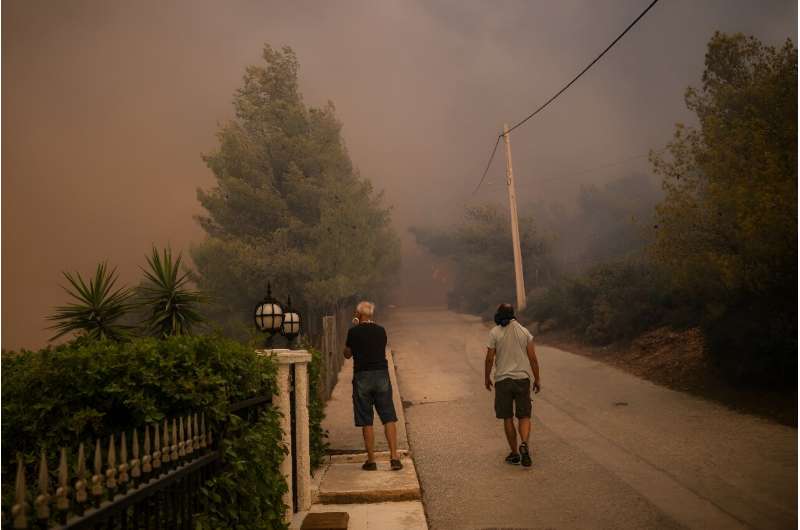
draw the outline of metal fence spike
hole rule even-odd
[[[58,471],[58,487],[56,491],[56,505],[57,509],[63,512],[69,509],[69,481],[68,472],[67,453],[66,448],[61,448],[60,453],[60,459]]]
[[[138,436],[138,431],[134,428],[133,432],[132,447],[132,454],[133,458],[131,462],[131,478],[138,479],[141,475],[141,465],[139,445]],[[147,432],[147,428],[145,425],[145,432]]]
[[[50,498],[48,489],[49,476],[45,451],[46,450],[42,449],[39,467],[38,482],[39,494],[35,500],[35,505],[37,518],[41,520],[45,520],[49,518],[50,513],[49,506]]]
[[[150,430],[149,426],[145,425],[144,430],[144,445],[143,447],[144,453],[142,457],[142,473],[150,473],[152,469],[151,464]],[[157,423],[156,428],[157,430]],[[157,441],[157,434],[156,439]]]
[[[178,453],[177,430],[177,420],[173,417],[172,424],[172,444],[170,447],[170,459],[173,463],[177,462],[178,458]]]
[[[163,437],[162,444],[161,459],[163,463],[169,463],[171,458],[170,457],[170,448],[168,431],[169,431],[168,425],[168,421],[165,417],[163,425]]]
[[[99,475],[102,471],[102,456],[100,444],[100,440],[98,438],[96,441],[94,456],[94,473]]]
[[[102,458],[100,440],[97,438],[96,443],[94,457],[94,473],[91,478],[92,485],[91,492],[97,503],[99,506],[99,501],[103,494]]]
[[[184,424],[183,417],[179,417],[178,420],[179,427],[178,436],[178,454],[179,458],[183,458],[186,454],[185,447],[185,439]]]
[[[126,433],[123,431],[121,434],[120,459],[120,463],[118,467],[118,479],[120,484],[126,484],[129,479],[128,472],[129,468],[129,464],[127,446],[126,437],[127,439]]]
[[[17,470],[15,484],[15,501],[12,507],[12,512],[13,524],[15,529],[22,529],[27,528],[27,492],[24,461],[22,455],[18,453],[17,458]]]
[[[188,455],[192,454],[193,450],[192,427],[192,418],[191,414],[186,417],[186,428],[185,449],[185,453]]]
[[[77,478],[85,478],[86,471],[85,452],[84,445],[82,441],[79,445],[78,458],[76,468],[76,474]]]
[[[112,433],[109,438],[109,447],[107,456],[106,483],[106,487],[112,490],[116,488],[117,484],[116,476],[117,472],[116,467],[116,453],[114,440],[114,436]]]
[[[205,415],[204,411],[201,415],[200,438],[200,447],[204,448],[207,446],[206,433]]]
[[[79,503],[85,503],[87,499],[87,491],[85,453],[84,444],[80,442],[79,447],[76,475],[76,480],[74,485],[75,491],[75,500]]]
[[[154,425],[154,450],[152,454],[152,469],[157,469],[161,467],[162,457],[159,429],[159,424],[156,422]],[[148,451],[149,454],[149,448]]]

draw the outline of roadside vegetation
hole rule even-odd
[[[494,204],[467,209],[462,224],[450,230],[438,230],[427,228],[410,228],[418,242],[437,256],[450,260],[455,264],[453,288],[448,297],[449,307],[466,312],[481,314],[487,310],[487,300],[510,300],[515,292],[513,282],[498,282],[496,278],[513,277],[513,253],[511,235],[508,229],[508,216]],[[520,220],[520,237],[526,277],[552,278],[554,270],[547,240],[536,230],[533,218],[523,216]]]
[[[661,179],[661,194],[646,185],[647,177],[625,177],[601,189],[585,188],[579,196],[577,214],[567,215],[559,207],[537,208],[536,219],[521,220],[526,283],[530,289],[525,319],[568,332],[593,346],[631,341],[651,330],[664,327],[679,330],[700,328],[706,360],[732,383],[771,389],[796,389],[797,379],[797,49],[789,39],[782,47],[766,46],[753,37],[716,33],[709,42],[700,86],[686,89],[686,105],[697,116],[697,125],[678,124],[671,143],[650,154],[654,174]],[[491,222],[468,213],[464,224],[431,238],[429,230],[415,229],[418,242],[439,256],[449,258],[456,277],[452,308],[487,315],[496,300],[513,300],[513,266],[507,215],[496,214]],[[460,286],[461,279],[474,275],[481,277],[473,293]],[[470,245],[459,245],[466,232]]]
[[[217,179],[217,186],[197,193],[208,214],[198,218],[208,237],[191,252],[197,270],[185,268],[180,254],[154,248],[145,258],[142,281],[133,288],[119,284],[116,270],[103,262],[89,278],[77,273],[64,273],[69,302],[55,309],[50,318],[54,341],[67,341],[38,350],[2,351],[3,526],[11,509],[17,454],[27,463],[28,484],[36,483],[34,471],[42,451],[55,460],[61,447],[69,447],[73,458],[80,442],[91,448],[95,440],[189,413],[204,413],[209,429],[218,437],[223,424],[228,434],[223,440],[224,470],[201,488],[209,504],[196,520],[198,528],[285,528],[282,496],[288,487],[278,469],[285,455],[277,410],[269,407],[247,422],[228,411],[231,403],[271,393],[277,387],[275,362],[255,353],[252,306],[265,295],[268,280],[279,294],[290,293],[306,319],[313,308],[321,312],[341,301],[361,294],[380,299],[399,263],[399,241],[390,226],[390,211],[349,161],[332,104],[313,109],[302,103],[297,80],[298,63],[291,49],[274,50],[266,46],[263,65],[249,67],[233,101],[237,117],[219,131],[219,149],[204,158]],[[323,355],[306,340],[302,345],[313,354],[309,369],[309,405],[311,462],[314,469],[322,464],[327,446],[323,428]]]
[[[282,528],[284,511],[282,496],[287,487],[278,468],[285,454],[277,409],[267,408],[253,422],[247,423],[228,411],[230,404],[260,395],[271,395],[275,387],[275,362],[255,353],[256,347],[206,330],[202,316],[206,296],[187,285],[189,272],[181,269],[181,255],[174,259],[170,251],[152,249],[142,283],[133,289],[117,285],[115,270],[101,263],[92,278],[65,273],[72,302],[56,309],[51,317],[57,338],[72,334],[67,342],[35,351],[3,351],[2,360],[3,514],[10,513],[17,455],[22,454],[30,472],[29,484],[35,483],[34,470],[42,449],[52,458],[51,469],[57,469],[58,448],[69,447],[73,454],[80,443],[92,448],[94,441],[179,416],[202,412],[210,430],[219,436],[223,425],[232,436],[223,440],[226,470],[207,483],[202,490],[209,503],[197,522],[204,527]],[[311,458],[313,468],[321,465],[327,445],[321,424],[324,414],[321,353],[309,347],[313,357],[309,369],[309,407]],[[201,327],[207,333],[193,335]]]
[[[391,284],[399,266],[400,242],[390,224],[390,211],[382,202],[382,194],[374,191],[369,180],[361,176],[349,158],[332,102],[318,108],[305,105],[298,84],[299,62],[290,47],[277,50],[266,45],[263,52],[264,64],[249,67],[234,97],[235,118],[218,130],[219,147],[204,159],[217,180],[214,188],[198,191],[198,198],[206,213],[197,218],[208,237],[192,250],[198,286],[214,298],[210,317],[229,333],[241,335],[241,330],[251,328],[252,304],[265,295],[268,281],[283,300],[289,292],[298,308],[327,308],[341,300],[360,295],[379,300]]]

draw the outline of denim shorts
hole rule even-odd
[[[353,378],[353,401],[355,425],[360,427],[373,425],[373,405],[383,424],[397,421],[397,418],[393,401],[391,384],[388,371],[383,369],[381,370],[374,370],[355,372]]]

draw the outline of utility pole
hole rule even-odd
[[[514,262],[517,306],[517,311],[523,311],[526,307],[526,295],[525,291],[521,252],[518,219],[517,205],[512,162],[509,132],[507,123],[504,126],[504,141],[506,149],[507,171],[507,183],[509,199]]]

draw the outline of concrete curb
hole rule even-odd
[[[418,492],[419,492],[418,502],[422,507],[424,518],[424,525],[426,529],[429,528],[429,522],[427,510],[427,507],[422,496],[422,489],[418,473],[416,469],[416,465],[414,465],[414,474],[416,479]],[[409,458],[413,463],[413,457],[411,453],[411,445],[408,439],[408,427],[405,416],[405,405],[400,392],[399,381],[396,387],[398,393],[398,397],[401,404],[400,408],[404,425],[404,431],[406,438],[406,445],[409,449]],[[390,355],[390,369],[396,383],[398,381],[394,359],[394,351],[389,347]],[[400,416],[398,416],[398,420],[400,420]]]
[[[333,454],[328,456],[329,461],[332,463],[357,463],[361,464],[366,460],[367,453],[362,451],[360,452],[356,452],[344,454]],[[389,451],[376,451],[375,453],[376,460],[381,461],[389,461],[390,453]],[[406,457],[410,457],[410,451],[403,449],[399,449],[398,454],[401,458]]]
[[[403,445],[399,439],[398,442],[398,447],[409,447],[407,434],[405,414],[397,376],[395,367],[393,350],[388,345],[386,351],[391,384],[393,388],[393,392],[397,398],[395,401],[399,406],[395,407],[398,421],[403,427],[402,432],[404,436]]]
[[[390,502],[421,501],[421,495],[418,489],[409,491],[401,490],[377,490],[373,492],[366,493],[345,492],[332,495],[321,495],[317,503],[327,505],[360,504],[366,504]]]

